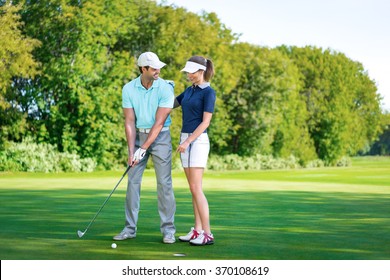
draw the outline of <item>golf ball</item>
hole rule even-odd
[[[183,253],[176,253],[174,254],[173,255],[173,256],[180,257],[184,257],[187,255]]]
[[[114,249],[118,247],[117,246],[116,243],[112,243],[111,247]]]

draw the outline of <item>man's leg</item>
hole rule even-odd
[[[125,206],[125,226],[121,233],[114,237],[114,240],[122,240],[135,237],[137,228],[138,216],[140,205],[140,192],[143,173],[147,163],[148,157],[148,152],[143,159],[138,164],[134,166],[129,170],[128,177],[128,182],[126,195]],[[138,134],[136,138],[136,150],[145,140],[147,135]]]
[[[158,209],[160,216],[160,226],[161,232],[165,237],[168,233],[174,235],[176,231],[174,224],[174,217],[176,209],[176,204],[173,190],[171,173],[172,149],[170,131],[164,131],[159,134],[152,146],[151,152],[156,174],[158,198]]]
[[[135,235],[136,233],[136,228],[138,219],[138,215],[140,207],[140,192],[142,180],[143,173],[147,162],[148,156],[145,156],[139,163],[131,168],[128,177],[128,183],[126,195],[125,206],[125,230],[127,233]]]

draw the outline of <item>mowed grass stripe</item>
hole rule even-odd
[[[112,237],[123,228],[123,208],[126,184],[124,180],[84,237],[80,239],[76,236],[77,229],[84,229],[124,172],[103,172],[88,174],[19,174],[1,174],[0,179],[0,219],[2,226],[0,232],[0,256],[2,260],[13,259],[175,259],[174,253],[184,253],[187,259],[330,259],[390,259],[390,208],[390,183],[372,181],[356,183],[358,176],[385,176],[390,173],[389,165],[383,165],[379,168],[370,162],[374,159],[370,159],[348,168],[332,169],[246,172],[207,172],[204,188],[210,204],[211,222],[216,241],[216,245],[198,248],[181,242],[168,246],[161,242],[154,173],[148,170],[143,181],[137,239],[118,242],[118,249],[111,249]],[[174,172],[174,181],[177,204],[176,224],[178,235],[186,233],[192,225],[192,211],[191,198],[184,175],[180,172]],[[324,176],[319,182],[311,181],[320,177],[315,174],[326,174],[330,172],[349,182],[333,182],[330,176]]]

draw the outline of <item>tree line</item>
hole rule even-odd
[[[92,1],[72,0],[34,0],[18,1],[0,0],[0,123],[1,127],[0,150],[6,150],[9,143],[18,142],[28,136],[36,142],[54,145],[61,152],[75,153],[84,158],[93,158],[101,169],[109,169],[125,163],[127,153],[121,104],[121,90],[124,84],[139,75],[136,59],[143,51],[153,51],[168,65],[161,70],[162,78],[175,81],[175,95],[179,94],[189,85],[184,74],[179,71],[191,55],[203,55],[213,60],[217,72],[211,83],[217,93],[217,104],[210,130],[211,154],[248,156],[260,154],[284,158],[293,155],[303,163],[319,158],[330,166],[344,156],[352,156],[369,150],[390,122],[388,114],[381,111],[379,94],[375,84],[361,63],[352,60],[342,53],[313,46],[300,47],[282,46],[271,48],[239,42],[239,36],[223,24],[215,13],[194,14],[181,7],[159,4],[150,0],[96,0]],[[176,108],[172,114],[173,121],[172,130],[173,146],[178,143],[181,124],[181,110]]]

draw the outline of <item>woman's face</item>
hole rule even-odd
[[[202,70],[198,70],[197,72],[193,73],[187,73],[187,77],[189,81],[193,84],[198,85],[203,83],[204,82],[203,75],[204,71]]]

